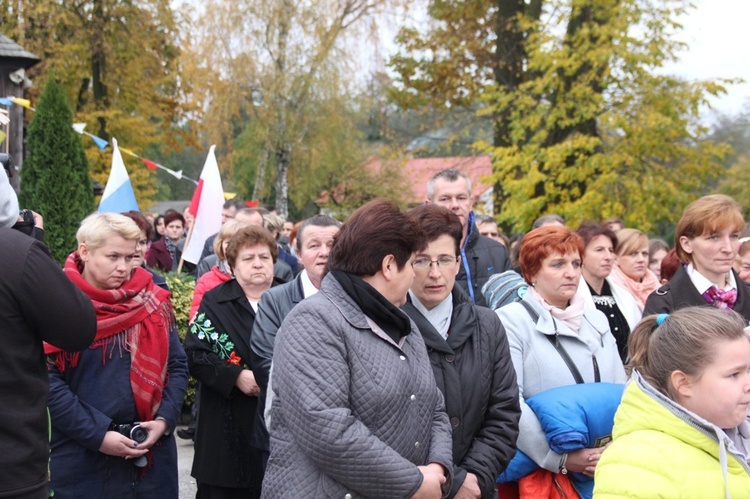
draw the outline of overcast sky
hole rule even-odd
[[[684,32],[681,39],[691,47],[681,55],[681,61],[668,72],[692,79],[729,78],[742,78],[746,82],[728,87],[729,93],[721,98],[713,101],[714,108],[723,113],[736,114],[750,99],[750,29],[747,24],[750,20],[750,0],[692,0],[697,7],[683,20]]]

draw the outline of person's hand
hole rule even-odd
[[[257,396],[260,390],[255,380],[254,375],[252,371],[247,369],[243,369],[237,379],[235,383],[236,387],[246,395],[251,396]]]
[[[33,218],[35,222],[35,226],[38,228],[43,230],[43,217],[38,213],[32,210],[30,210],[33,216]]]
[[[481,499],[481,492],[476,475],[472,473],[467,473],[464,481],[455,496],[455,499]]]
[[[417,491],[412,497],[414,499],[440,499],[442,496],[441,486],[447,481],[444,472],[444,468],[440,465],[436,463],[431,463],[425,466],[418,466],[419,471],[422,473],[423,477],[422,483]]]
[[[600,458],[602,453],[606,447],[601,447],[599,448],[585,448],[569,453],[565,465],[566,469],[571,472],[579,472],[593,478],[594,474],[595,468]]]
[[[164,434],[168,429],[168,425],[166,421],[161,419],[154,420],[140,423],[142,428],[148,430],[148,436],[146,440],[138,445],[143,448],[150,449]]]
[[[107,431],[99,450],[101,452],[108,455],[130,459],[142,456],[148,452],[148,448],[125,436],[115,431]]]

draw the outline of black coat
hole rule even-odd
[[[650,294],[646,302],[644,310],[644,317],[651,314],[668,313],[690,306],[704,306],[708,304],[695,287],[683,266],[679,265],[675,274],[669,282]],[[737,287],[737,300],[733,309],[750,322],[750,290],[732,269]]]
[[[263,462],[261,452],[250,446],[255,420],[255,414],[258,397],[244,395],[234,384],[244,368],[251,368],[249,342],[255,314],[238,282],[233,279],[218,286],[204,295],[195,320],[186,336],[184,344],[187,355],[191,375],[200,382],[199,422],[196,429],[194,461],[191,474],[200,483],[224,487],[248,488],[254,496],[259,494],[263,473]],[[240,357],[238,366],[229,361],[230,353]]]
[[[256,381],[260,388],[259,400],[257,410],[255,431],[253,439],[253,444],[260,449],[269,450],[269,435],[265,423],[264,416],[267,390],[275,342],[276,335],[281,324],[285,318],[294,307],[305,298],[300,273],[296,278],[292,281],[268,291],[261,297],[255,322],[253,326],[250,344],[251,348],[251,360]]]
[[[516,452],[519,419],[521,414],[517,381],[504,328],[496,314],[486,308],[474,306],[461,288],[453,286],[453,312],[447,341],[443,339],[426,318],[409,302],[402,308],[416,324],[423,336],[438,387],[443,394],[452,429],[454,476],[450,498],[455,495],[463,483],[467,472],[475,473],[484,498],[497,497],[496,478],[506,467]]]
[[[0,497],[47,497],[48,462],[49,456],[47,399],[49,394],[48,377],[42,341],[46,341],[65,350],[73,351],[82,350],[91,343],[96,332],[96,316],[90,299],[67,278],[42,243],[18,231],[8,228],[0,228],[0,341],[2,345],[0,352],[0,435]]]
[[[462,250],[462,260],[459,273],[456,278],[456,284],[460,285],[470,296],[469,287],[471,285],[474,296],[474,302],[478,305],[486,307],[487,303],[481,290],[491,275],[511,270],[510,262],[506,248],[498,242],[479,234],[478,229],[474,223],[473,212],[470,217],[468,235]],[[467,278],[466,267],[468,266],[471,279],[471,283]]]

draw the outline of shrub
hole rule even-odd
[[[174,311],[179,336],[183,341],[187,332],[190,318],[189,312],[195,286],[195,280],[193,276],[189,274],[163,273],[159,272],[166,280],[171,292],[171,299]],[[196,382],[191,376],[183,405],[183,412],[188,412],[195,400]]]

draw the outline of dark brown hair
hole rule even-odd
[[[392,254],[400,271],[408,261],[414,252],[422,250],[427,246],[423,230],[393,203],[383,199],[375,199],[358,208],[342,226],[335,238],[329,257],[329,269],[343,271],[359,276],[372,276],[380,270],[384,258]]]
[[[613,249],[617,247],[618,243],[618,239],[614,232],[606,226],[588,221],[590,222],[585,222],[575,231],[584,240],[584,247],[588,246],[595,237],[604,236],[610,239],[612,243]]]
[[[276,242],[270,232],[262,226],[246,225],[240,228],[229,241],[226,251],[226,260],[232,270],[240,251],[246,247],[250,247],[259,244],[263,244],[267,245],[271,254],[274,263],[277,261],[278,253]]]
[[[165,227],[171,223],[177,220],[181,221],[184,228],[187,224],[183,215],[176,211],[169,211],[164,216],[164,223]]]
[[[132,210],[121,214],[127,217],[134,221],[141,231],[145,232],[147,240],[151,240],[155,231],[153,224],[149,223],[145,216],[140,212]]]
[[[460,243],[463,236],[462,229],[462,225],[458,216],[446,208],[435,204],[422,205],[412,209],[407,214],[410,218],[420,225],[425,235],[427,243],[434,241],[443,235],[447,235],[454,239],[456,256],[460,255]]]
[[[555,226],[545,226],[531,231],[524,236],[520,248],[519,258],[523,277],[530,284],[541,268],[543,260],[555,253],[563,255],[576,251],[582,259],[585,248],[582,237],[565,227]]]

